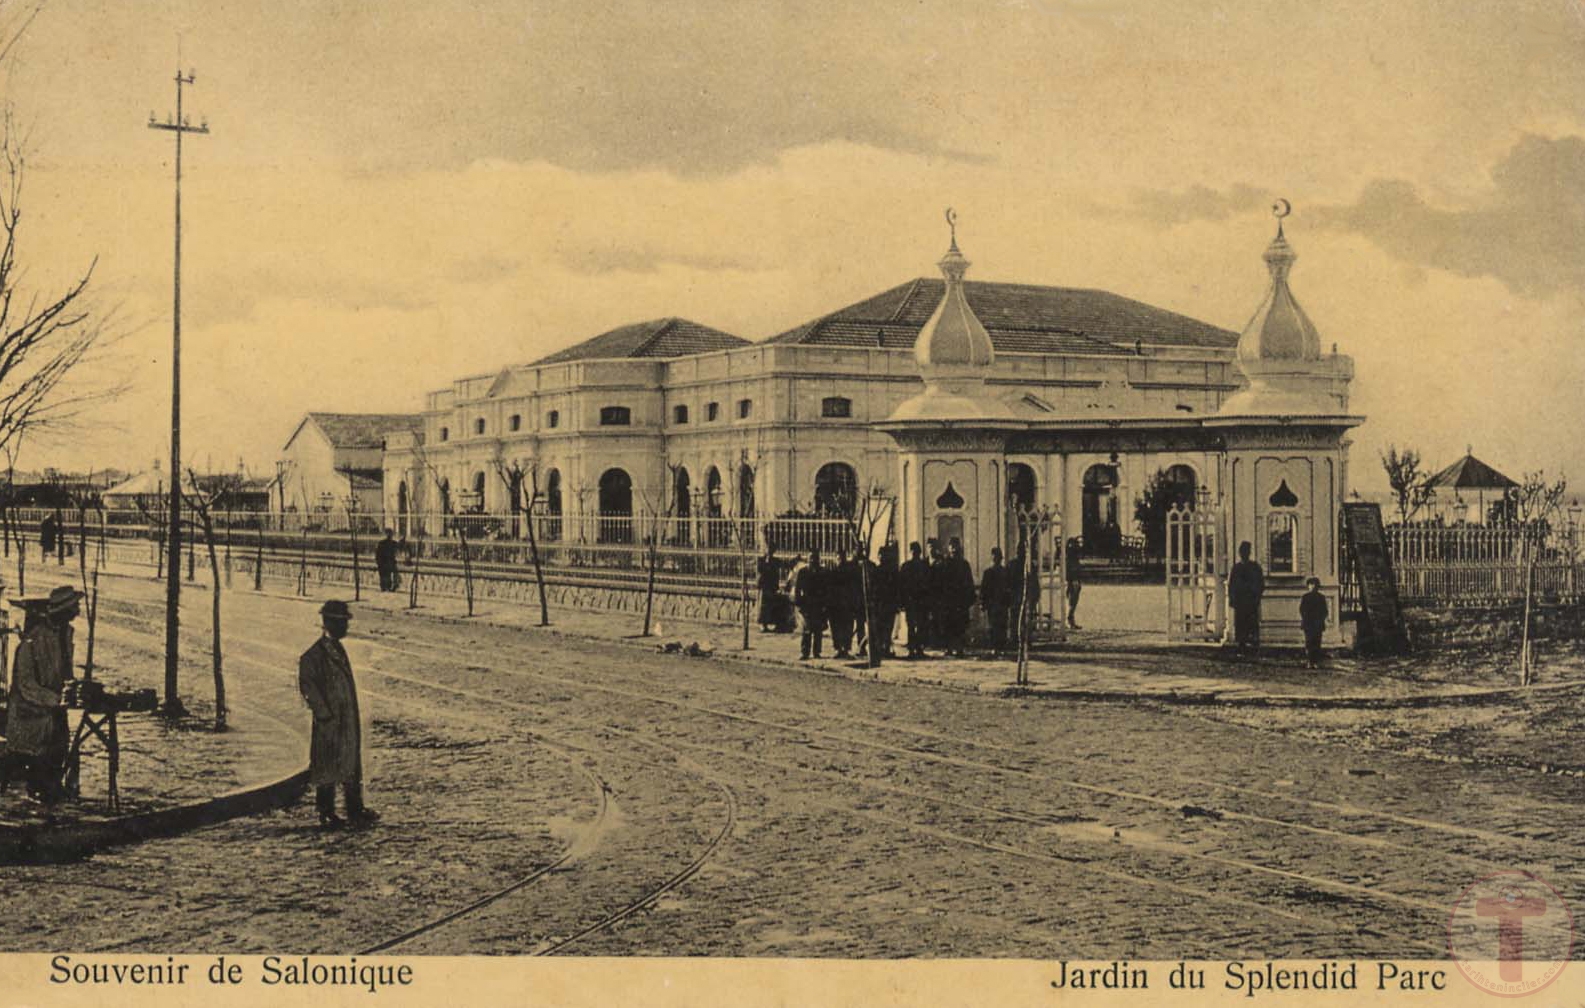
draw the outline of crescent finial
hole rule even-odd
[[[948,207],[945,212],[945,219],[949,226],[951,239],[951,249],[957,251],[955,228],[957,216],[952,208]]]
[[[1280,220],[1290,215],[1292,210],[1291,203],[1285,198],[1279,198],[1272,204],[1272,212],[1274,216]]]

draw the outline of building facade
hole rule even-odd
[[[387,414],[310,412],[303,417],[286,441],[277,462],[276,489],[279,511],[321,512],[344,511],[350,506],[362,515],[380,515],[384,499],[382,488],[386,442],[393,434],[417,430],[421,419],[413,414]]]
[[[547,513],[620,516],[654,510],[677,516],[747,513],[763,515],[841,511],[859,493],[901,493],[900,442],[883,426],[925,387],[914,346],[948,291],[945,280],[920,277],[757,344],[680,318],[662,319],[611,331],[530,364],[465,378],[428,395],[419,430],[390,436],[384,456],[384,506],[388,515],[475,511],[504,515],[522,505],[516,473],[529,473]],[[1223,493],[1219,442],[1166,432],[1198,427],[1248,384],[1237,360],[1238,334],[1104,291],[965,281],[961,285],[965,307],[982,324],[995,356],[985,364],[983,395],[1007,419],[1045,429],[1076,425],[1090,431],[1053,454],[1047,440],[1024,438],[1008,445],[1003,475],[1016,501],[1060,505],[1072,532],[1098,548],[1132,532],[1134,501],[1154,472],[1163,470],[1187,487]],[[1333,354],[1319,365],[1328,394],[1346,405],[1351,363]],[[1140,418],[1165,418],[1143,430]]]

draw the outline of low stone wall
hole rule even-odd
[[[630,613],[641,619],[646,597],[643,588],[558,582],[553,576],[547,578],[546,594],[549,605]],[[684,619],[716,623],[735,624],[741,617],[741,597],[669,590],[657,586],[652,609],[654,619]],[[509,578],[482,574],[472,578],[475,602],[494,601],[526,606],[538,605],[538,588],[531,576]],[[452,570],[428,571],[419,568],[419,600],[436,595],[458,598],[466,597],[464,576]],[[310,561],[306,566],[306,577],[312,592],[327,585],[352,586],[352,572],[349,566]],[[265,556],[262,575],[266,582],[296,584],[299,574],[299,561]],[[243,555],[232,558],[232,584],[247,586],[253,582],[255,557]],[[361,588],[366,592],[376,591],[378,582],[372,567],[361,570]],[[407,595],[411,568],[401,569],[401,596]]]
[[[1499,606],[1440,608],[1407,608],[1404,614],[1411,641],[1416,648],[1454,647],[1471,645],[1517,643],[1522,635],[1524,608],[1522,604],[1508,604]],[[1585,603],[1534,605],[1531,611],[1531,634],[1533,639],[1577,639],[1585,637]]]

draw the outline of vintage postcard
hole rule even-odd
[[[0,953],[0,1007],[79,1004],[1464,1004],[1585,1002],[1575,915],[1585,912],[1585,573],[1580,392],[1585,378],[1585,6],[1578,0],[1187,0],[649,3],[626,0],[0,0]]]

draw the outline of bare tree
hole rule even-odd
[[[681,465],[666,462],[665,466],[668,473],[666,484],[657,491],[652,488],[644,487],[640,489],[640,497],[644,510],[644,545],[647,574],[643,624],[641,635],[647,637],[653,634],[653,605],[660,552],[660,539],[672,515],[675,504],[675,489]]]
[[[1520,652],[1520,679],[1523,686],[1531,685],[1534,673],[1531,628],[1536,565],[1545,545],[1552,523],[1561,511],[1567,487],[1566,479],[1549,480],[1543,470],[1526,474],[1511,496],[1515,513],[1520,524],[1522,568],[1524,581],[1523,611]]]
[[[1406,524],[1422,509],[1430,504],[1435,498],[1435,491],[1429,484],[1430,474],[1422,470],[1422,460],[1418,450],[1406,447],[1400,451],[1395,445],[1389,445],[1385,451],[1380,453],[1380,458],[1395,500],[1401,522]]]
[[[730,524],[734,541],[738,547],[740,575],[740,602],[742,651],[750,650],[751,602],[749,571],[755,540],[757,517],[753,499],[754,485],[757,481],[759,455],[751,456],[746,448],[740,454],[738,467],[730,474],[729,482],[733,503],[733,518]]]
[[[881,656],[885,648],[874,637],[877,606],[872,557],[879,544],[876,540],[890,532],[896,498],[881,484],[875,483],[843,514],[859,558],[861,594],[866,641],[866,661],[869,668],[878,668],[881,664]],[[892,627],[883,629],[889,638]]]
[[[224,731],[227,724],[227,707],[223,664],[221,610],[222,580],[215,540],[214,515],[216,504],[240,488],[240,480],[233,476],[220,476],[202,480],[190,467],[187,473],[188,488],[183,493],[183,502],[190,516],[184,523],[191,529],[202,532],[210,565],[212,581],[212,669],[215,697],[215,730]]]
[[[10,107],[0,108],[0,214],[0,447],[11,448],[26,435],[33,440],[70,430],[89,408],[120,395],[127,387],[124,380],[85,367],[121,338],[112,331],[114,312],[91,310],[86,293],[97,261],[60,292],[47,296],[21,289],[27,271],[18,259],[24,216],[21,209],[25,168],[25,145]],[[0,27],[0,57],[11,44]]]
[[[538,461],[524,463],[519,460],[504,462],[497,457],[494,464],[498,476],[506,486],[513,502],[514,522],[520,510],[525,516],[525,525],[532,567],[536,583],[540,610],[540,626],[549,626],[547,590],[538,548],[535,510],[540,494],[538,478]]]

